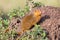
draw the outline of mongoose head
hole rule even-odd
[[[41,15],[41,11],[37,9],[34,11],[34,17],[42,16]]]

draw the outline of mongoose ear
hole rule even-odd
[[[40,16],[41,15],[41,11],[37,9],[35,10],[34,11],[34,16]]]

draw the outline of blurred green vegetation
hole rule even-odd
[[[26,34],[25,32],[22,37],[21,36],[20,40],[48,40],[46,36],[45,30],[44,32],[43,29],[40,27],[41,26],[36,24],[33,29],[29,30],[26,30]]]

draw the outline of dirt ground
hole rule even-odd
[[[44,7],[39,7],[39,8],[41,11],[42,12],[41,19],[38,23],[39,24],[40,24],[44,31],[46,31],[47,36],[49,40],[60,40],[60,8],[48,6],[42,6]],[[18,18],[13,18],[11,21],[9,26],[18,26],[19,28],[20,24],[20,19]]]
[[[59,8],[48,6],[44,7],[40,7],[40,9],[42,12],[42,17],[40,23],[41,27],[47,32],[47,36],[49,39],[50,40],[60,40],[60,8]]]

